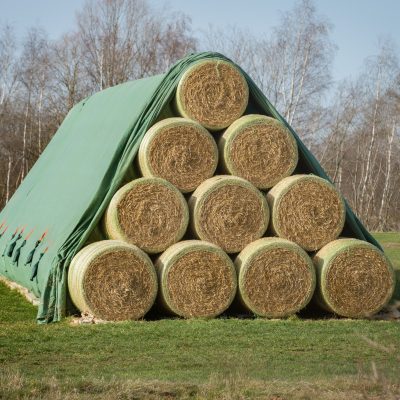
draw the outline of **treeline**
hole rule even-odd
[[[312,2],[303,0],[290,11],[282,15],[281,21],[271,35],[260,38],[234,28],[222,30],[211,28],[197,36],[192,31],[190,18],[182,14],[153,9],[146,0],[89,0],[77,14],[75,30],[52,42],[41,28],[31,28],[20,43],[10,26],[2,25],[0,29],[0,208],[6,203],[41,153],[71,107],[82,99],[98,91],[117,84],[166,71],[170,65],[190,52],[205,50],[219,51],[231,58],[244,68],[317,156],[328,173],[361,219],[372,230],[400,230],[400,69],[395,45],[388,40],[381,42],[376,54],[365,60],[365,67],[360,76],[346,82],[333,82],[331,72],[336,48],[330,37],[331,27],[328,21],[319,16]]]

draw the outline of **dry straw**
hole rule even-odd
[[[112,199],[108,207],[103,220],[104,230],[108,238],[120,240],[136,245],[148,253],[157,253],[163,251],[168,247],[182,238],[187,228],[189,218],[187,204],[181,192],[166,180],[159,178],[140,178],[129,183],[118,190]]]
[[[311,251],[317,250],[338,237],[343,228],[345,220],[345,206],[342,197],[332,184],[322,178],[312,175],[295,175],[283,179],[268,192],[267,199],[272,213],[271,228],[274,234],[292,241],[296,243],[306,250]]]
[[[212,177],[216,169],[218,162],[218,150],[214,139],[206,129],[196,122],[183,118],[169,118],[155,124],[145,135],[141,143],[138,155],[139,166],[143,176],[148,177],[157,176],[165,179],[172,183],[180,190],[185,193],[194,191],[199,184],[206,179]]]
[[[246,115],[237,120],[231,125],[226,130],[219,140],[220,158],[222,167],[227,173],[245,178],[257,187],[261,189],[265,189],[270,188],[276,184],[282,179],[292,174],[298,162],[298,152],[296,140],[288,129],[276,119],[262,115]]]
[[[210,243],[196,240],[188,240],[176,244],[167,249],[157,260],[155,264],[160,283],[159,292],[159,302],[169,312],[185,318],[213,318],[226,310],[234,299],[237,287],[237,281],[235,269],[231,260],[220,248]]]
[[[294,243],[280,238],[262,238],[247,245],[236,258],[235,263],[238,273],[238,298],[241,304],[248,310],[258,315],[271,318],[280,318],[294,314],[306,306],[311,299],[315,288],[315,270],[311,259],[303,249]]]
[[[388,302],[393,294],[395,283],[395,275],[390,262],[383,252],[371,244],[357,239],[338,239],[324,246],[313,258],[317,273],[317,279],[316,302],[326,310],[345,317],[356,318],[369,317],[381,310]]]
[[[191,220],[192,230],[197,238],[214,243],[229,253],[239,252],[249,243],[261,237],[266,231],[269,220],[269,209],[264,195],[247,180],[233,176],[224,175],[211,178],[203,182],[192,195],[189,200],[189,207],[191,214]]]
[[[237,67],[229,62],[217,59],[210,59],[197,62],[186,70],[179,82],[176,93],[175,102],[176,109],[181,116],[194,120],[212,131],[224,129],[232,123],[243,114],[248,104],[249,92],[248,86],[244,77]]]
[[[82,249],[73,259],[69,267],[68,280],[69,291],[73,302],[82,313],[89,313],[100,319],[112,321],[140,319],[146,314],[154,303],[157,293],[157,276],[153,265],[149,257],[137,247],[123,242],[111,240],[106,240],[94,243]]]

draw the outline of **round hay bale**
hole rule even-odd
[[[298,162],[298,152],[296,140],[291,133],[282,123],[275,119],[264,115],[247,115],[240,118],[228,127],[219,140],[219,144],[221,164],[224,171],[230,174],[242,177],[247,180],[260,189],[265,189],[270,188],[276,184],[282,179],[292,174]]]
[[[192,195],[189,200],[189,207],[191,214],[191,227],[197,238],[216,244],[228,253],[235,253],[241,251],[246,245],[262,236],[266,231],[269,220],[269,209],[264,195],[248,181],[239,177],[224,175],[211,178],[203,182]]]
[[[248,310],[258,315],[270,318],[280,318],[294,314],[306,306],[311,299],[315,288],[315,268],[308,254],[299,246],[285,239],[268,237],[259,239],[246,246],[235,259],[235,265],[238,272],[238,298],[241,304]]]
[[[163,251],[172,244],[178,242],[186,232],[189,218],[187,204],[181,192],[170,183],[162,178],[140,178],[129,183],[118,190],[112,199],[106,211],[103,222],[105,232],[108,238],[120,240],[136,245],[148,253],[157,253]]]
[[[324,309],[344,317],[357,318],[369,317],[381,310],[388,302],[393,295],[395,284],[395,275],[389,260],[384,253],[370,243],[355,239],[338,239],[328,244],[315,254],[313,261],[316,268],[317,278],[316,302]]]
[[[249,92],[247,83],[243,75],[235,65],[229,62],[218,59],[209,59],[200,61],[194,64],[187,69],[180,80],[177,89],[175,99],[175,105],[178,112],[181,116],[197,121],[206,128],[213,131],[224,129],[243,114],[248,104]]]
[[[195,240],[189,240],[175,244],[166,250],[155,262],[160,284],[159,293],[160,304],[169,312],[185,318],[212,318],[224,312],[232,302],[236,293],[237,285],[236,272],[230,257],[217,246],[207,242]]]
[[[218,162],[218,150],[215,141],[208,131],[199,124],[188,119],[182,118],[169,118],[155,124],[145,135],[141,143],[138,154],[139,166],[143,176],[147,177],[151,177],[155,176],[163,178],[175,185],[179,190],[185,193],[194,191],[199,184],[206,179],[212,177],[216,169]]]
[[[295,175],[283,179],[268,192],[267,198],[271,211],[271,228],[274,234],[292,241],[308,251],[313,251],[317,250],[338,237],[343,228],[345,220],[345,205],[342,197],[333,185],[326,180],[314,175]]]
[[[91,244],[76,254],[69,267],[68,280],[69,291],[73,302],[82,313],[87,312],[100,319],[113,321],[141,319],[149,310],[156,299],[158,286],[156,273],[150,258],[141,250],[137,247],[120,241],[106,240]]]

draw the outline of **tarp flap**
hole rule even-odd
[[[123,180],[135,157],[142,137],[162,110],[172,99],[180,77],[188,66],[202,59],[213,58],[228,59],[220,54],[207,52],[187,56],[170,69],[168,73],[119,85],[100,92],[82,101],[71,110],[43,153],[0,214],[0,223],[5,221],[0,233],[7,227],[7,231],[0,237],[0,274],[27,288],[39,298],[38,322],[58,321],[71,310],[71,305],[67,300],[67,269],[73,257],[85,243],[93,228],[97,225],[109,202]],[[303,172],[310,172],[328,179],[326,174],[292,129],[260,91],[244,71],[250,90],[250,107],[278,119],[288,126],[298,142]],[[379,245],[362,225],[347,205],[346,234]]]

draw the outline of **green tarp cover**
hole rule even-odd
[[[176,64],[165,74],[126,83],[104,90],[82,101],[72,109],[43,153],[0,214],[1,234],[7,225],[7,230],[0,239],[0,274],[28,289],[40,299],[37,320],[41,323],[58,321],[74,308],[68,297],[67,282],[68,267],[73,257],[82,247],[100,220],[104,211],[132,164],[143,136],[162,110],[172,99],[181,75],[190,65],[200,60],[211,58],[227,59],[219,53],[206,52],[187,56]],[[267,114],[276,118],[288,126],[298,142],[300,155],[299,171],[328,178],[319,164],[297,135],[258,88],[248,75],[243,71],[250,87],[250,100],[247,112]],[[363,239],[379,246],[347,206],[345,235]],[[43,240],[39,241],[44,232],[48,232]],[[32,278],[36,270],[38,275]]]

